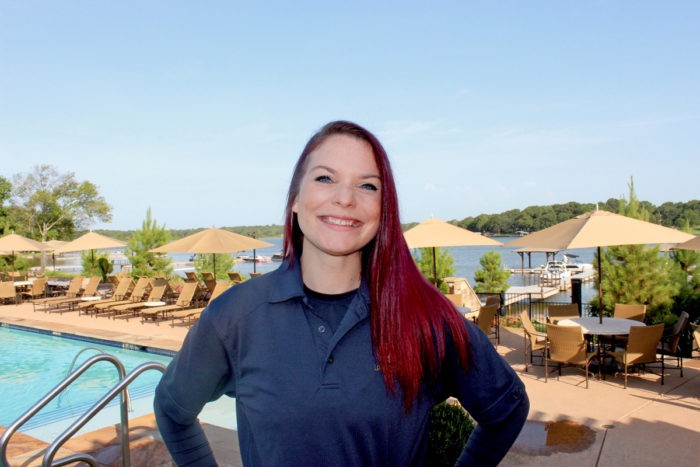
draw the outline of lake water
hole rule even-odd
[[[466,247],[449,247],[444,249],[449,251],[453,257],[456,277],[466,277],[470,284],[474,285],[474,274],[476,270],[481,268],[479,260],[485,253],[494,250],[501,254],[503,267],[510,269],[518,269],[523,266],[520,255],[514,252],[517,248],[503,247],[470,246]],[[279,267],[280,263],[271,261],[266,263],[237,262],[233,269],[247,275],[254,271],[265,273],[273,270]],[[190,262],[191,254],[179,253],[169,254],[176,266],[176,272],[184,277],[186,271],[193,271],[194,267]],[[561,261],[563,253],[577,255],[576,261],[580,263],[593,263],[595,248],[572,250],[559,253],[556,258]],[[273,246],[255,250],[255,254],[270,257],[282,250],[282,237],[260,239],[273,244]],[[62,258],[63,269],[70,265],[74,265],[72,272],[80,272],[80,255],[75,255]],[[583,283],[582,298],[585,303],[597,293],[594,282]],[[508,282],[513,286],[522,285],[527,285],[528,275],[512,274]],[[531,258],[531,267],[536,268],[546,263],[545,253],[532,253]],[[564,292],[551,299],[557,301],[570,301],[570,292]],[[516,237],[500,237],[496,239],[505,243]],[[529,268],[527,255],[524,255],[524,267]],[[253,250],[240,253],[249,256],[253,256]],[[119,266],[114,269],[118,271]],[[67,261],[65,258],[72,258]]]

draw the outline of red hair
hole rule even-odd
[[[398,196],[387,154],[380,142],[371,132],[352,122],[336,121],[327,124],[310,138],[296,164],[289,188],[285,216],[284,256],[293,259],[302,252],[303,235],[292,207],[299,192],[309,155],[330,136],[339,134],[353,136],[368,142],[373,150],[381,181],[381,214],[376,237],[362,250],[362,273],[370,288],[371,303],[370,322],[373,350],[382,370],[387,389],[393,393],[398,383],[404,393],[404,405],[408,411],[416,397],[425,378],[435,379],[439,371],[439,363],[444,355],[446,337],[449,332],[457,349],[462,366],[467,369],[470,361],[469,338],[462,318],[448,299],[426,279],[417,267],[404,238],[399,216]]]

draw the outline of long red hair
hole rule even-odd
[[[302,252],[303,235],[292,207],[300,189],[300,183],[305,172],[309,154],[330,136],[340,134],[356,137],[368,142],[372,147],[381,182],[381,215],[376,237],[362,250],[362,273],[370,288],[371,301],[370,322],[374,353],[382,370],[386,386],[393,394],[397,383],[403,391],[405,408],[410,408],[420,390],[423,381],[437,376],[445,348],[446,332],[450,333],[458,352],[462,366],[466,369],[470,362],[469,339],[462,318],[448,299],[427,280],[417,267],[404,238],[399,216],[398,196],[387,154],[380,142],[372,133],[357,124],[346,121],[335,121],[327,124],[310,138],[296,164],[289,189],[285,214],[284,256],[293,259]]]

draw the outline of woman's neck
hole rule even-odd
[[[301,260],[301,265],[303,281],[306,286],[314,291],[326,294],[338,294],[359,288],[361,277],[361,252],[348,256],[340,256],[336,257],[323,254],[310,254],[302,253]]]

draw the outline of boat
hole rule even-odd
[[[244,262],[266,263],[271,261],[271,258],[268,256],[257,255],[253,258],[252,256],[245,256],[241,257]]]
[[[564,253],[564,257],[563,262],[565,268],[573,275],[581,273],[587,273],[594,270],[592,263],[579,263],[574,259],[579,257],[577,255]]]
[[[284,257],[283,253],[281,252],[277,252],[279,253],[274,253],[271,258],[271,261],[278,262],[279,262],[283,261]]]
[[[572,272],[568,270],[564,261],[552,260],[554,261],[548,261],[546,265],[542,268],[542,272],[540,274],[540,281],[542,286],[557,287],[561,290],[569,289]]]

